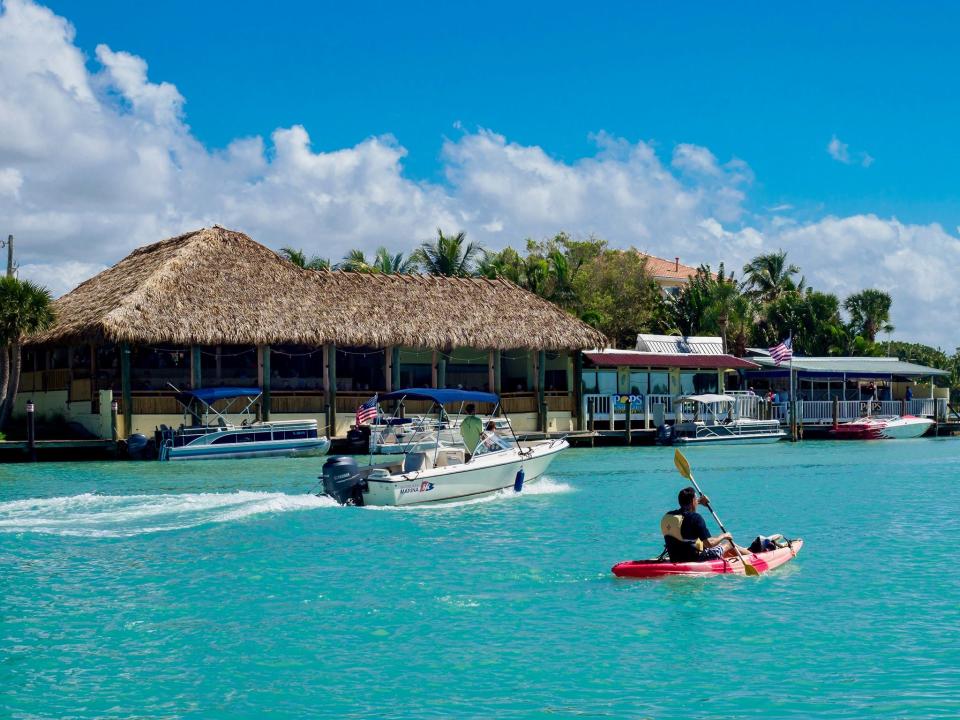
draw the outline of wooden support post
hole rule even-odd
[[[489,392],[495,392],[495,373],[494,369],[495,363],[495,352],[491,350],[492,351],[488,351],[488,360],[487,387]]]
[[[537,393],[538,414],[540,421],[540,425],[539,429],[543,432],[547,431],[549,425],[548,418],[548,410],[545,399],[545,377],[546,355],[544,350],[540,350],[537,354],[536,359],[535,378]]]
[[[401,389],[401,374],[400,351],[400,347],[394,346],[391,350],[391,355],[392,359],[391,363],[392,383],[392,387],[395,391]]]
[[[629,394],[627,397],[625,419],[625,435],[626,443],[628,446],[632,444],[632,403]]]
[[[202,385],[201,347],[197,345],[191,345],[190,352],[190,356],[191,360],[190,365],[191,389],[199,389]]]
[[[583,385],[582,377],[583,371],[583,356],[581,350],[573,350],[573,370],[572,387],[567,390],[573,392],[573,408],[578,417],[576,427],[582,431],[585,427],[585,418],[579,417],[582,413]]]
[[[797,411],[797,401],[791,397],[790,406],[790,439],[794,442],[798,440],[797,425],[797,419],[796,415]]]
[[[502,350],[495,350],[494,353],[494,385],[493,383],[492,391],[499,395],[502,393]]]
[[[260,403],[261,416],[263,421],[269,421],[271,413],[271,370],[270,366],[271,354],[271,345],[262,345],[258,347],[258,379],[262,393]]]
[[[839,423],[839,398],[834,396],[832,407],[832,414],[833,428],[836,429]]]
[[[438,354],[436,350],[433,350],[431,357],[431,387],[438,388]]]
[[[447,367],[447,357],[441,353],[438,358],[436,371],[437,379],[437,388],[445,388],[447,385],[446,371]]]
[[[384,349],[385,367],[384,386],[389,393],[394,389],[393,378],[393,370],[394,358],[393,347],[388,347]]]
[[[128,437],[132,432],[132,394],[130,357],[131,353],[130,346],[126,343],[122,343],[120,347],[121,359],[121,385],[124,425],[124,432]]]
[[[327,391],[329,414],[328,420],[329,434],[331,438],[336,435],[337,405],[337,382],[336,359],[336,345],[331,342],[328,346],[326,361],[328,371],[326,375]]]
[[[111,422],[111,437],[114,442],[119,441],[118,414],[118,404],[116,400],[112,400],[110,404]]]
[[[587,412],[588,416],[588,429],[591,435],[591,447],[595,446],[594,445],[595,421],[595,397],[590,397],[588,400],[588,408]]]

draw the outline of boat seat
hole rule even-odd
[[[413,472],[427,470],[431,469],[433,465],[431,457],[427,453],[421,452],[416,453],[409,453],[405,455],[403,463],[403,472]]]

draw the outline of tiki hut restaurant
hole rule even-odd
[[[184,420],[175,389],[227,386],[256,386],[262,390],[258,414],[265,419],[315,418],[334,437],[347,433],[357,407],[376,393],[403,387],[458,387],[499,392],[517,430],[567,431],[577,425],[579,350],[605,345],[603,335],[546,301],[505,280],[303,270],[242,233],[215,226],[143,247],[54,302],[58,320],[52,328],[30,339],[18,399],[18,413],[32,399],[39,417],[59,414],[105,439],[113,434],[111,403],[118,402],[116,436],[152,432],[161,424],[177,426]],[[408,403],[408,413],[426,410]]]

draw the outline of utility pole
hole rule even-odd
[[[14,273],[14,236],[10,234],[6,243],[7,251],[7,269],[6,273],[7,277],[13,277]],[[0,248],[4,243],[0,242]]]

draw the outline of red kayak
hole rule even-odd
[[[692,576],[707,576],[715,574],[746,574],[739,558],[734,557],[702,562],[676,563],[654,559],[621,562],[612,567],[612,572],[619,577],[642,578],[652,578],[681,575]],[[746,562],[752,565],[761,574],[782,565],[795,557],[803,546],[803,539],[782,540],[780,546],[775,549],[760,553],[751,553],[745,556]]]

